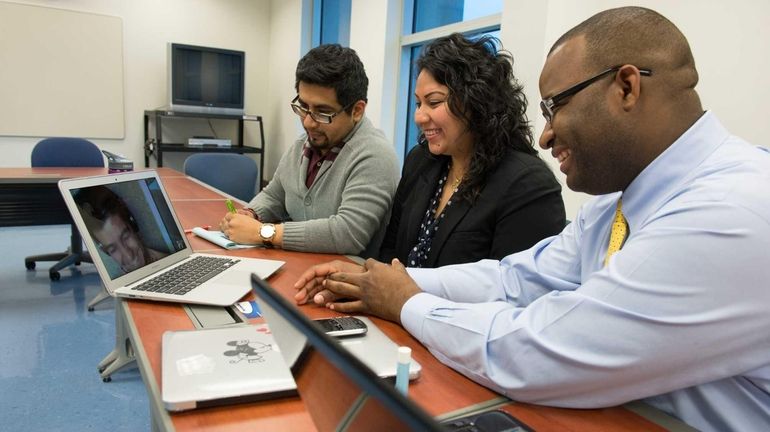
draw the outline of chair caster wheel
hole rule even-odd
[[[27,270],[34,270],[36,266],[36,263],[33,261],[25,261],[25,266]]]
[[[52,281],[56,281],[60,280],[61,276],[59,272],[51,272],[50,271],[49,276]]]
[[[109,376],[104,378],[101,380],[105,383],[111,382],[111,377],[110,378]]]
[[[92,307],[88,307],[87,309],[89,312],[93,312],[95,310],[93,306]]]

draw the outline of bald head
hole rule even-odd
[[[622,7],[601,12],[587,19],[566,33],[555,42],[548,55],[564,43],[577,37],[584,37],[585,44],[584,68],[588,71],[598,71],[617,65],[630,64],[653,70],[654,74],[666,78],[658,80],[666,93],[681,91],[692,91],[698,82],[698,75],[688,41],[675,25],[665,17],[652,10],[639,7]]]
[[[540,146],[549,150],[560,162],[560,170],[566,174],[568,187],[595,195],[624,190],[640,172],[696,122],[703,112],[695,87],[698,77],[690,47],[685,37],[669,20],[652,10],[636,7],[623,7],[598,13],[567,32],[554,44],[546,60],[539,82],[543,103],[551,103],[550,113],[544,108],[548,122],[540,137]],[[644,69],[652,72],[642,74]]]

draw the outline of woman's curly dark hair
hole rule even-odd
[[[527,101],[522,87],[513,76],[513,57],[509,52],[497,49],[501,42],[496,38],[486,35],[469,40],[458,32],[435,40],[426,45],[416,63],[417,71],[427,70],[437,82],[448,87],[449,93],[447,104],[451,113],[464,121],[475,138],[473,155],[458,194],[462,198],[472,202],[484,186],[487,174],[493,171],[509,150],[533,154],[537,153],[533,146],[533,139],[526,114]],[[425,136],[421,134],[419,140],[424,142]]]

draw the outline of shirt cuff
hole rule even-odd
[[[424,320],[442,299],[431,294],[423,292],[412,296],[403,306],[400,314],[401,324],[409,333],[422,342],[422,331]]]
[[[428,293],[435,294],[440,292],[440,283],[437,271],[437,269],[419,268],[414,268],[410,267],[406,269],[409,275],[421,290]]]

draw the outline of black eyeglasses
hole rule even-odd
[[[308,114],[315,121],[319,123],[326,124],[332,123],[333,118],[345,111],[347,109],[355,103],[355,101],[345,106],[338,111],[333,113],[322,113],[311,111],[303,107],[297,103],[299,97],[298,95],[291,101],[291,107],[294,113],[298,115],[303,121]]]
[[[541,100],[540,105],[542,114],[548,123],[551,122],[555,114],[556,108],[564,104],[563,101],[579,92],[600,79],[610,74],[618,71],[623,65],[618,65],[605,70],[590,78],[572,86],[565,90],[547,99]],[[652,70],[648,69],[639,69],[640,74],[643,76],[652,76]]]

